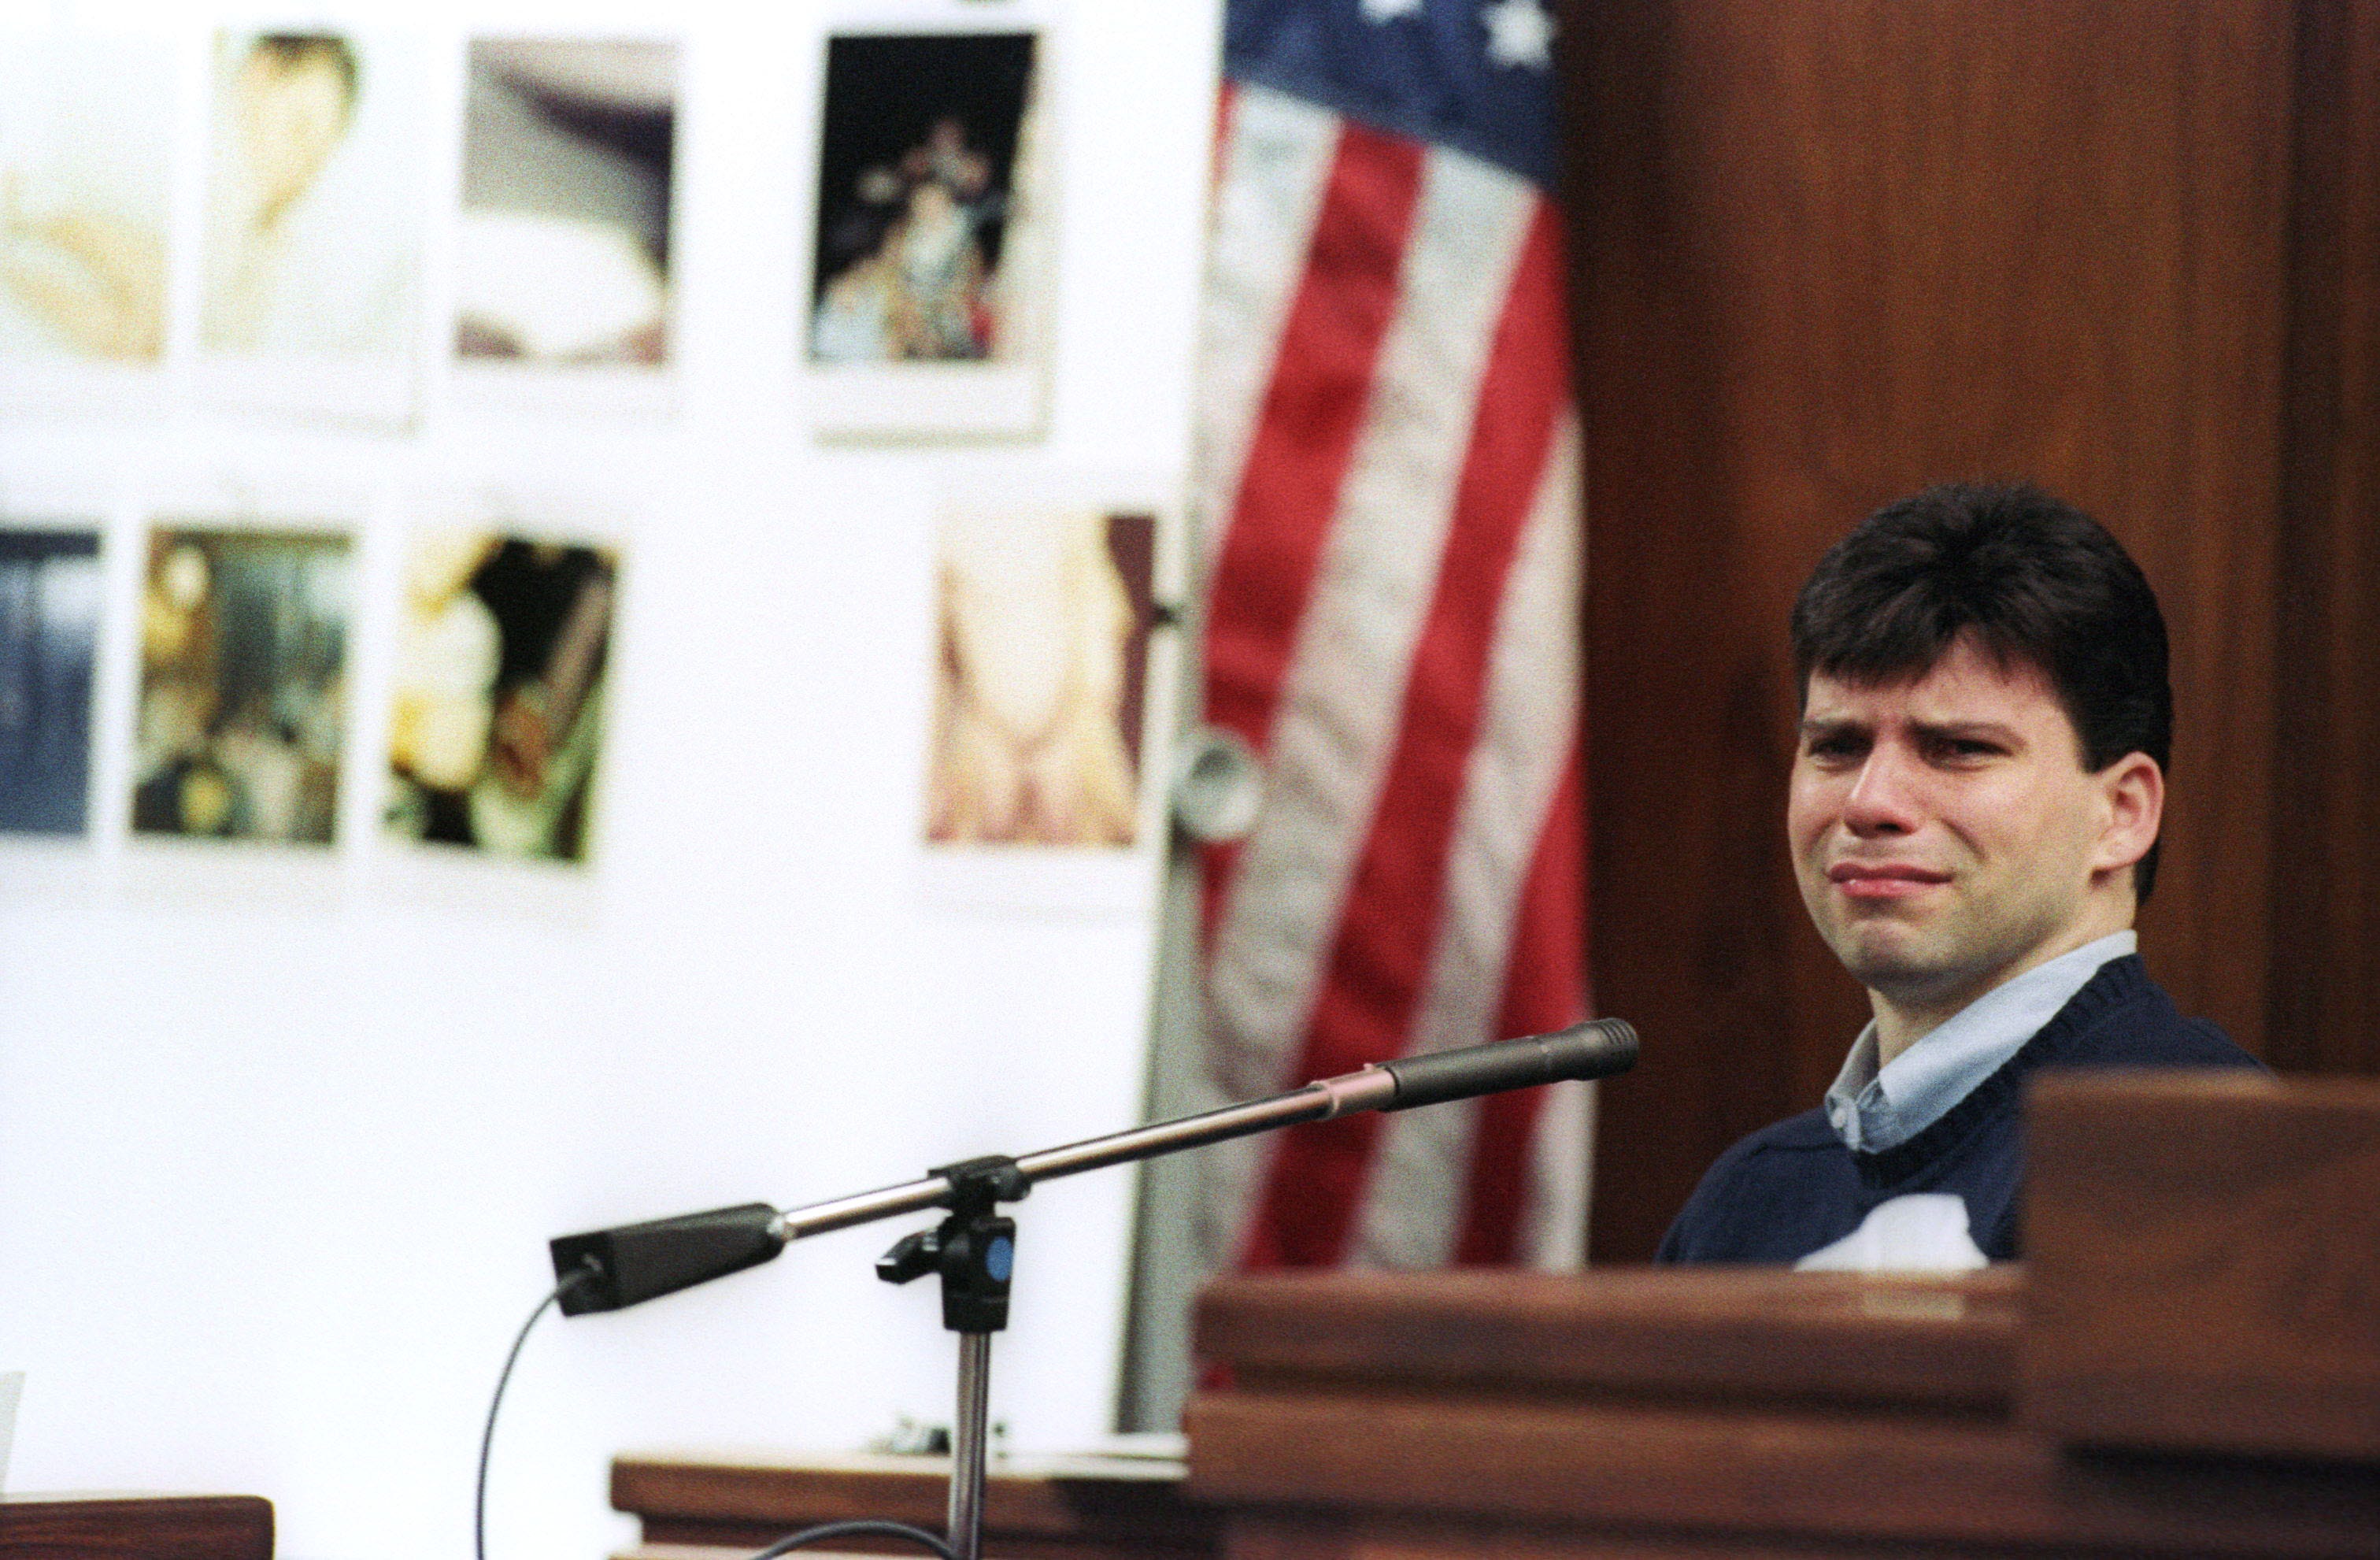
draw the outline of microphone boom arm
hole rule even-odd
[[[1392,1111],[1546,1082],[1599,1078],[1624,1071],[1637,1060],[1638,1043],[1634,1030],[1621,1019],[1597,1019],[1549,1034],[1403,1057],[1306,1084],[1293,1091],[1026,1154],[1013,1161],[1022,1196],[1037,1182],[1166,1154],[1297,1124],[1373,1110]],[[755,1203],[558,1238],[550,1245],[557,1278],[594,1262],[596,1281],[578,1286],[562,1303],[566,1315],[613,1310],[766,1261],[794,1240],[913,1213],[953,1206],[960,1187],[952,1176],[937,1171],[921,1179],[783,1211]]]

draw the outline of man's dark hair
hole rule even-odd
[[[1829,550],[1801,591],[1791,615],[1791,642],[1803,699],[1813,672],[1865,684],[1921,676],[1965,633],[2001,666],[2032,665],[2045,674],[2079,735],[2082,767],[2095,774],[2136,750],[2168,768],[2172,716],[2167,631],[2154,594],[2139,567],[2110,534],[2082,511],[2028,484],[1941,484],[1878,510]],[[2155,844],[2134,868],[2135,896],[2144,903],[2155,879]]]

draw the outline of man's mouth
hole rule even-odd
[[[1904,899],[1949,881],[1949,873],[1911,863],[1844,861],[1828,868],[1828,879],[1854,901],[1879,902]]]

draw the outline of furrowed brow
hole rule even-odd
[[[1983,740],[1995,742],[2012,749],[2022,746],[2022,737],[2016,730],[2000,723],[1987,720],[1961,721],[1952,720],[1937,722],[1911,721],[1909,728],[1914,735],[1925,739]]]

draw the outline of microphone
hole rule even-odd
[[[781,1253],[786,1239],[777,1227],[777,1211],[769,1204],[754,1202],[554,1238],[548,1245],[557,1280],[591,1269],[591,1278],[565,1289],[559,1306],[565,1316],[618,1310],[768,1261]]]
[[[1560,1080],[1597,1079],[1626,1071],[1638,1060],[1639,1041],[1632,1026],[1621,1019],[1590,1020],[1551,1033],[1398,1058],[1378,1065],[1396,1079],[1395,1098],[1377,1108],[1395,1111]]]

